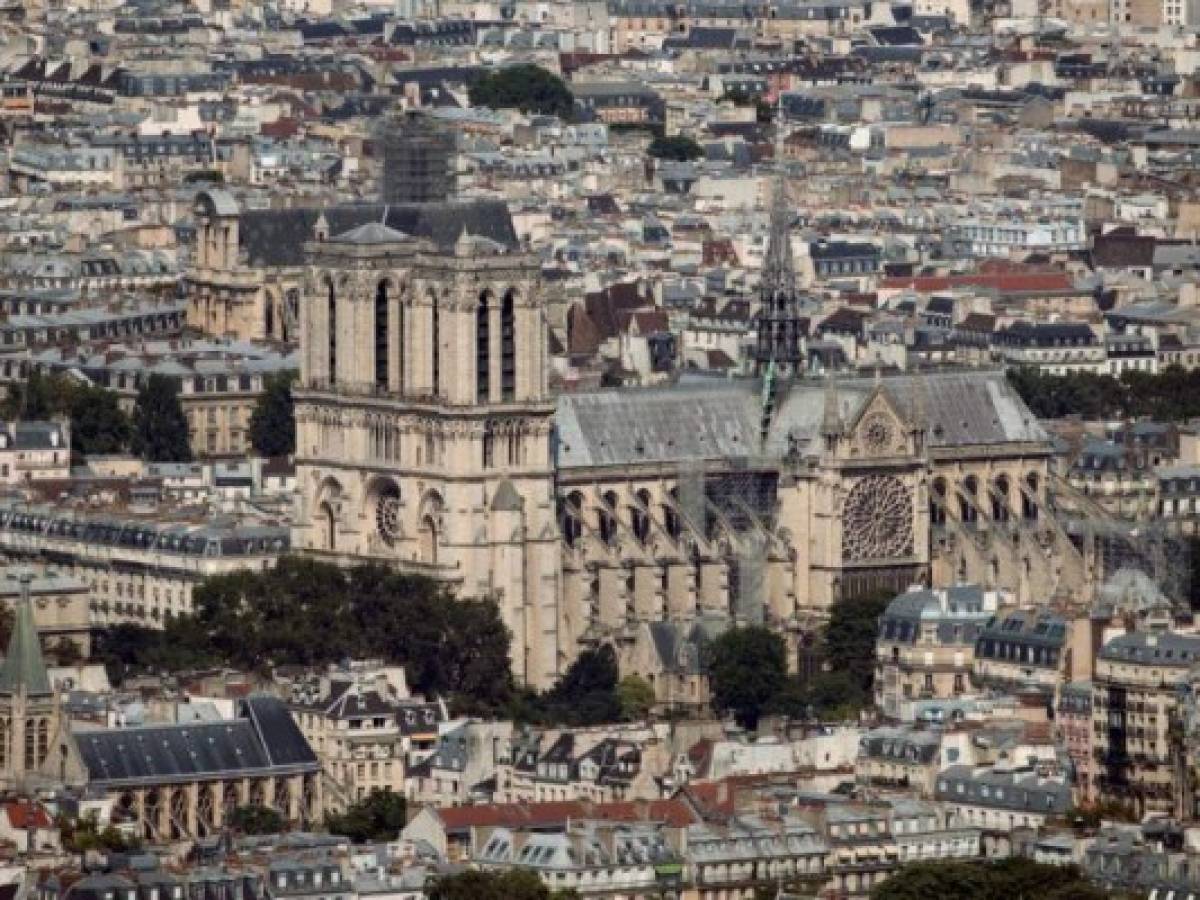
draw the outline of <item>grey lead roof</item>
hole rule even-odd
[[[772,418],[765,447],[760,444],[762,384],[754,380],[694,379],[663,387],[564,394],[559,397],[556,417],[559,465],[565,468],[656,463],[671,463],[759,456],[782,458],[793,445],[803,449],[819,436],[827,386],[814,378],[777,384],[776,412]],[[1048,442],[1047,435],[1000,371],[898,375],[881,379],[882,390],[903,418],[927,422],[929,447]],[[843,422],[851,423],[875,390],[874,378],[840,378],[835,384],[837,407]]]
[[[721,459],[757,453],[757,405],[751,382],[723,382],[708,386],[677,385],[673,387],[561,395],[556,418],[560,464],[565,467],[620,465],[629,463]]]
[[[369,204],[320,208],[249,210],[243,212],[239,221],[239,239],[251,266],[297,267],[304,264],[304,243],[315,239],[315,224],[323,214],[331,235],[343,235],[369,223],[380,223],[394,232],[430,240],[442,250],[450,250],[464,231],[472,235],[487,238],[511,249],[519,244],[507,206],[503,201],[473,200],[422,204]]]

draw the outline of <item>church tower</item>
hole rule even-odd
[[[757,375],[766,375],[769,369],[775,376],[788,377],[802,374],[804,366],[803,332],[790,232],[791,215],[788,206],[784,179],[781,171],[774,188],[770,214],[770,236],[759,285],[759,307],[756,325],[756,342],[752,354]]]
[[[297,548],[335,560],[372,560],[443,581],[462,598],[494,598],[512,635],[512,669],[518,680],[540,686],[551,683],[567,653],[558,644],[559,546],[556,526],[550,437],[554,406],[548,396],[546,328],[538,262],[520,249],[472,235],[464,221],[452,246],[434,246],[377,222],[335,236],[319,235],[308,247],[307,297],[303,307],[301,384],[296,391],[297,466],[302,505],[294,538]]]
[[[66,736],[57,695],[50,682],[33,617],[32,603],[29,596],[30,574],[22,574],[22,595],[16,606],[15,617],[6,656],[0,670],[0,772],[6,788],[22,790],[41,777],[65,779]]]

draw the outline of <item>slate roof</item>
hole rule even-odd
[[[254,696],[241,703],[240,718],[218,722],[159,725],[75,732],[74,737],[90,783],[105,786],[176,783],[219,776],[316,772],[320,763],[282,702],[274,697]]]
[[[936,591],[929,589],[912,589],[892,600],[881,617],[879,630],[882,639],[892,642],[914,643],[920,636],[922,625],[931,622],[936,624],[938,642],[946,644],[973,643],[979,629],[994,613],[987,607],[982,586],[973,584],[953,585]]]
[[[252,266],[298,267],[304,264],[303,244],[314,238],[314,228],[319,216],[324,215],[331,235],[343,235],[369,223],[379,223],[396,232],[430,240],[442,250],[449,252],[465,229],[469,234],[489,239],[509,248],[515,248],[519,242],[506,204],[502,201],[476,200],[421,204],[370,204],[339,206],[326,208],[250,210],[243,212],[239,224],[240,245]]]
[[[1098,655],[1103,659],[1147,665],[1189,667],[1200,660],[1200,637],[1173,633],[1150,634],[1142,632],[1134,632],[1115,637],[1106,643]]]
[[[969,765],[950,766],[939,774],[935,793],[936,799],[947,802],[964,803],[992,808],[1026,811],[1050,815],[1061,815],[1071,806],[1071,789],[1068,784],[1041,779],[1032,774],[1019,772],[1007,773],[973,770]]]
[[[565,394],[559,397],[556,420],[558,464],[564,468],[733,459],[760,456],[779,458],[819,436],[824,405],[825,384],[813,378],[778,385],[777,406],[764,447],[760,440],[761,412],[761,385],[758,381],[697,378],[668,386]],[[924,416],[928,427],[928,445],[936,451],[940,447],[1019,443],[1048,443],[1048,436],[1000,371],[900,375],[883,379],[883,389],[900,414],[909,420]],[[841,421],[850,423],[875,389],[873,378],[840,378],[835,385]]]

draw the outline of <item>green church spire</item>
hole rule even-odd
[[[31,576],[24,572],[21,576],[21,595],[16,606],[16,614],[6,656],[0,668],[0,694],[7,695],[16,694],[23,689],[27,696],[51,695],[52,690],[33,617],[33,611],[29,593]]]

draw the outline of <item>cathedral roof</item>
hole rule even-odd
[[[675,385],[667,387],[564,394],[559,398],[556,422],[560,465],[567,468],[743,457],[757,452],[757,385],[750,380]]]
[[[503,201],[473,200],[417,204],[364,204],[314,208],[245,210],[239,220],[239,241],[251,266],[296,267],[304,264],[304,244],[313,239],[315,226],[319,217],[324,216],[329,234],[343,235],[369,223],[379,223],[401,234],[431,241],[442,251],[451,251],[464,229],[473,235],[491,240],[508,248],[517,248],[519,243],[507,205]]]
[[[53,694],[33,617],[32,606],[26,597],[16,604],[16,614],[6,656],[0,670],[0,694],[11,695],[22,689],[30,696],[47,696]]]
[[[798,446],[802,450],[820,435],[823,421],[854,422],[877,387],[872,377],[836,379],[831,388],[815,378],[777,382],[776,408],[764,446],[760,439],[762,395],[759,381],[748,379],[693,378],[669,386],[563,394],[558,398],[557,421],[559,465],[564,468],[644,464],[675,464],[696,461],[757,457],[780,459]],[[1021,443],[1047,444],[1048,436],[1000,371],[892,375],[881,380],[885,398],[907,422],[924,422],[930,448]]]

